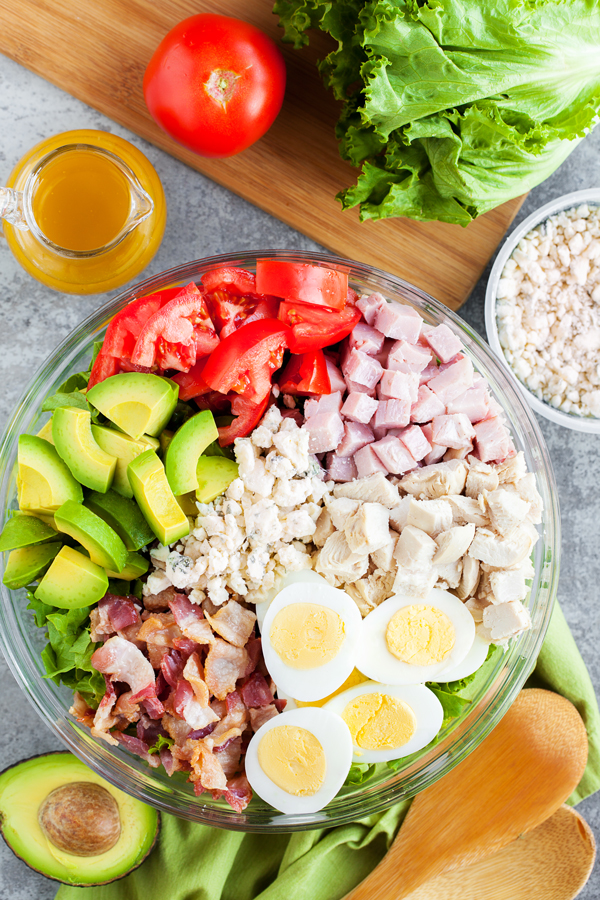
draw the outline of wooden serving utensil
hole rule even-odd
[[[540,689],[528,689],[521,692],[512,707],[491,733],[469,756],[442,779],[416,797],[394,843],[382,861],[365,880],[346,896],[346,900],[399,900],[442,872],[468,865],[503,848],[520,835],[535,828],[555,812],[567,798],[581,779],[587,760],[588,745],[585,727],[574,705],[558,694]]]
[[[587,822],[572,807],[562,806],[546,821],[499,851],[471,865],[445,873],[429,881],[410,894],[405,900],[530,900],[535,897],[542,897],[546,900],[573,900],[588,880],[594,864],[596,853],[594,836]]]

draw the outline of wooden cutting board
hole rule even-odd
[[[456,310],[467,298],[524,199],[512,200],[464,228],[442,223],[420,223],[407,219],[360,223],[356,209],[344,213],[334,195],[354,182],[357,171],[340,159],[333,130],[340,107],[321,83],[314,63],[332,48],[326,35],[314,34],[310,47],[298,52],[281,43],[277,17],[272,14],[272,0],[88,0],[0,0],[0,51],[116,121],[334,252],[389,271],[419,286]],[[277,121],[262,140],[238,156],[222,160],[202,159],[174,142],[156,126],[145,108],[142,91],[143,72],[161,38],[178,22],[191,15],[209,11],[238,17],[257,25],[280,43],[289,69],[286,99]]]

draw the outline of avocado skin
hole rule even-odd
[[[22,760],[0,771],[0,831],[5,842],[17,858],[23,861],[28,867],[54,881],[73,886],[87,886],[108,884],[126,877],[143,863],[155,847],[161,829],[161,816],[157,810],[127,795],[110,785],[73,755],[63,751],[54,751]],[[105,878],[106,867],[116,867],[107,857],[122,853],[122,836],[112,850],[102,856],[101,866],[105,869],[103,873],[81,875],[82,857],[68,856],[73,865],[62,873],[57,870],[56,860],[51,856],[52,871],[48,871],[29,860],[28,851],[38,838],[37,834],[26,833],[21,844],[19,833],[14,836],[11,810],[7,808],[5,792],[8,783],[19,769],[24,770],[17,773],[17,778],[22,779],[21,796],[31,796],[31,807],[36,809],[43,798],[52,790],[62,784],[77,781],[90,781],[106,788],[116,798],[120,811],[129,808],[136,827],[131,835],[131,856],[125,864],[128,867]],[[45,774],[53,776],[53,772],[62,773],[64,779],[56,778],[49,787]],[[90,858],[83,858],[84,866]],[[35,816],[35,824],[41,833]]]
[[[107,523],[119,536],[123,541],[128,551],[137,551],[155,540],[154,533],[148,524],[137,504],[133,499],[126,498],[110,489],[106,494],[98,492],[91,492],[85,500],[84,505]]]

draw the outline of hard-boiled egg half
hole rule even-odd
[[[340,790],[347,776],[352,760],[352,741],[348,727],[336,713],[317,707],[307,707],[284,712],[272,718],[259,728],[250,741],[245,760],[246,775],[251,786],[258,796],[283,813],[314,813],[328,804]]]
[[[443,670],[449,671],[465,659],[474,642],[475,624],[470,612],[456,596],[446,591],[434,588],[423,603],[397,595],[386,600],[361,621],[361,637],[357,648],[356,667],[370,679],[386,684],[417,684],[435,680]]]
[[[376,763],[405,757],[427,746],[440,730],[443,719],[443,707],[433,692],[423,685],[395,685],[366,682],[341,693],[328,702],[325,709],[339,715],[347,725],[351,735],[355,762]]]
[[[264,618],[261,632],[263,654],[267,668],[278,689],[300,701],[320,700],[332,693],[344,683],[354,669],[362,618],[356,604],[344,591],[330,587],[327,583],[305,582],[288,583],[272,602]]]
[[[444,669],[436,676],[436,682],[445,683],[460,680],[466,678],[475,672],[482,666],[486,659],[491,645],[480,636],[476,632],[473,644],[471,648],[463,660],[457,664]]]

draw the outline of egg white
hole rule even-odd
[[[401,747],[382,750],[371,750],[359,747],[353,740],[353,761],[359,763],[377,763],[405,757],[427,746],[440,730],[443,720],[443,708],[439,700],[431,690],[422,684],[404,685],[381,684],[373,682],[367,682],[350,689],[338,695],[326,704],[324,709],[332,711],[341,717],[346,705],[357,697],[370,693],[387,694],[405,702],[414,712],[417,722],[416,731],[406,744]]]
[[[475,636],[475,624],[470,612],[456,596],[442,589],[433,588],[425,601],[418,601],[397,595],[386,600],[367,615],[361,624],[361,634],[357,652],[356,667],[370,679],[389,684],[419,684],[434,680],[445,669],[449,671],[466,657],[473,644]],[[433,606],[445,613],[452,622],[455,632],[455,644],[448,656],[443,661],[426,666],[413,665],[399,660],[389,651],[385,636],[389,621],[401,608],[420,605]]]
[[[310,583],[328,585],[326,579],[311,569],[305,569],[295,572],[290,572],[277,582],[275,586],[269,593],[266,599],[256,605],[256,610],[257,620],[259,628],[262,633],[264,620],[267,612],[271,604],[280,591],[291,584],[300,583]]]
[[[265,664],[278,689],[300,701],[310,701],[322,699],[332,693],[343,684],[355,667],[356,648],[362,621],[358,607],[345,591],[333,588],[327,584],[307,583],[303,580],[288,584],[273,600],[264,618],[262,630],[262,647]],[[275,651],[270,642],[270,633],[275,616],[285,607],[298,603],[307,603],[320,605],[336,612],[343,621],[345,636],[337,655],[327,663],[315,668],[302,670],[288,666]]]
[[[475,672],[482,666],[486,659],[489,650],[490,644],[483,639],[480,635],[476,633],[472,647],[462,661],[456,665],[443,670],[437,675],[436,680],[441,683],[445,683],[459,680],[467,677]]]
[[[282,813],[313,813],[319,811],[331,801],[341,788],[347,776],[352,760],[352,741],[348,727],[339,716],[328,710],[316,707],[306,707],[283,712],[266,722],[255,734],[249,743],[245,759],[245,770],[249,783],[258,796]],[[288,793],[273,782],[258,762],[258,748],[261,740],[269,730],[284,725],[295,726],[305,729],[313,734],[323,747],[326,759],[326,769],[324,782],[320,789],[312,796],[296,796]]]

